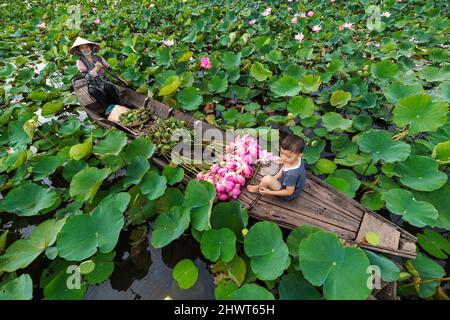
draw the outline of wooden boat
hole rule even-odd
[[[272,221],[285,228],[292,229],[304,224],[314,226],[334,233],[348,242],[373,251],[414,259],[416,255],[416,237],[380,215],[364,207],[357,201],[346,196],[310,173],[307,173],[307,179],[302,193],[296,200],[289,202],[283,201],[271,196],[261,196],[244,190],[239,199],[250,215],[258,219]],[[145,95],[136,92],[128,88],[118,86],[122,104],[132,108],[144,107],[149,109],[152,115],[165,119],[172,116],[185,121],[190,128],[200,121],[168,106]],[[78,100],[89,116],[104,128],[116,127],[124,131],[130,139],[138,137],[140,132],[107,120],[104,115],[103,107],[88,94],[86,81],[75,77],[72,82]],[[255,183],[266,174],[274,175],[279,169],[279,165],[274,163],[269,166],[264,166],[255,171],[253,179]],[[380,242],[377,246],[371,245],[365,241],[365,236],[368,231],[372,231],[380,235]],[[153,157],[152,161],[161,168],[168,163],[165,159]],[[207,123],[202,122],[203,129],[215,128]]]

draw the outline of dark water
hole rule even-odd
[[[138,248],[130,247],[126,241],[120,241],[116,249],[116,266],[114,272],[110,278],[102,284],[88,288],[85,298],[94,300],[109,299],[145,300],[150,299],[183,299],[187,300],[204,299],[214,299],[214,288],[213,277],[209,272],[206,263],[200,257],[199,244],[189,236],[183,236],[162,249],[154,249],[149,243],[148,236]],[[177,283],[172,276],[172,270],[178,261],[188,258],[193,260],[199,271],[198,281],[191,289],[180,289]]]

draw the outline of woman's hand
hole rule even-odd
[[[103,66],[101,62],[97,61],[95,64],[95,67],[97,71],[103,68]]]

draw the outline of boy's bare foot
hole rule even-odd
[[[257,185],[247,185],[247,190],[250,192],[254,193],[258,192],[259,188],[259,186]]]

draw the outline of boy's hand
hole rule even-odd
[[[259,189],[259,193],[263,195],[269,195],[271,190],[268,189],[263,187],[260,187]]]

